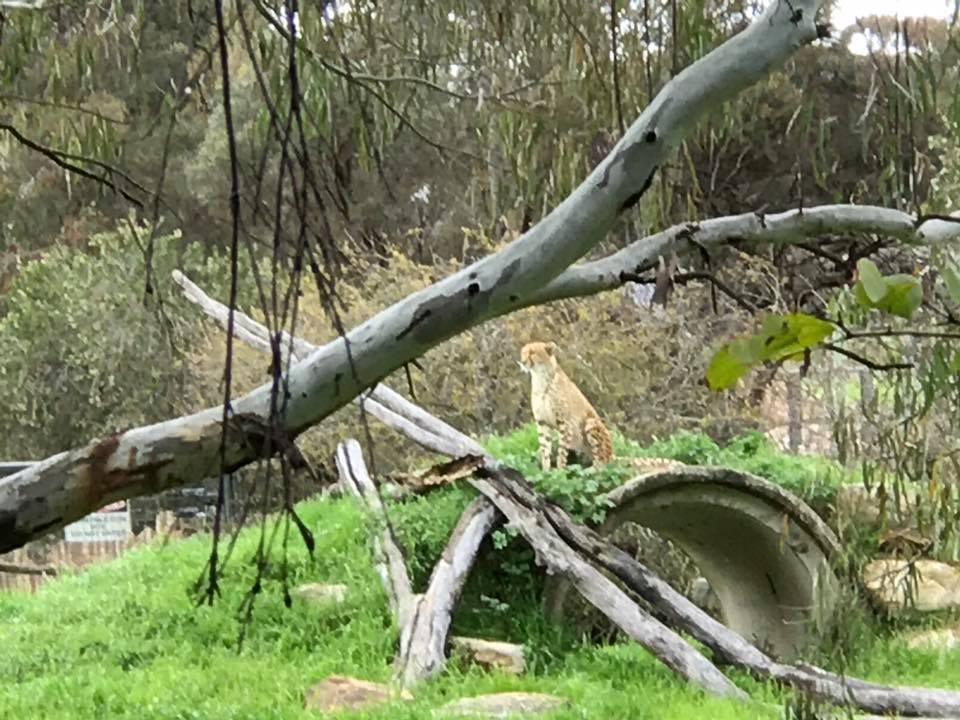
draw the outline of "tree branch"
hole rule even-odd
[[[104,185],[120,195],[136,206],[142,208],[144,203],[127,191],[117,185],[105,175],[97,175],[69,161],[70,160],[89,163],[103,169],[106,173],[119,176],[143,192],[148,192],[145,188],[120,170],[102,161],[57,151],[42,145],[26,137],[13,126],[7,123],[0,123],[0,130],[4,130],[14,137],[20,144],[43,155],[60,167],[68,171]]]
[[[481,471],[493,488],[487,487],[487,496],[497,495],[498,507],[526,516],[534,528],[549,527],[556,531],[557,537],[529,529],[526,535],[539,554],[544,551],[544,544],[562,556],[551,567],[572,576],[581,567],[576,560],[576,552],[606,568],[652,606],[661,621],[683,629],[711,649],[720,662],[742,668],[761,679],[773,679],[826,702],[863,709],[872,712],[943,717],[960,714],[960,693],[935,689],[891,687],[840,676],[808,665],[793,666],[777,663],[732,630],[710,617],[636,560],[589,529],[575,523],[560,507],[538,496],[514,470],[500,466],[475,441],[382,384],[377,386],[381,398],[406,424],[390,425],[404,433],[412,426],[417,431],[407,436],[424,445],[422,432],[428,429],[450,447],[478,447],[486,463]],[[408,643],[401,628],[401,651],[397,659],[397,672],[406,686],[439,671],[443,665],[441,646],[459,590],[448,594],[442,588],[450,587],[442,578],[460,566],[459,580],[451,586],[458,589],[466,578],[475,555],[471,550],[500,519],[490,502],[478,498],[464,512],[418,606],[432,609],[428,613],[413,613]],[[647,641],[661,643],[652,647],[659,658],[664,647],[673,648],[671,637],[657,635],[656,626],[642,625],[636,633],[652,632]],[[600,593],[592,598],[601,602],[600,609],[617,622],[636,620],[631,609],[610,610]],[[464,527],[473,527],[476,534],[468,539]],[[435,592],[443,602],[427,600]],[[529,520],[528,512],[541,519],[538,523]],[[418,628],[425,640],[417,644]],[[434,451],[433,440],[423,446]],[[457,556],[467,558],[468,564],[456,560]],[[485,486],[473,484],[483,491]]]
[[[914,216],[897,210],[874,206],[844,205],[826,205],[770,215],[748,213],[680,224],[632,243],[614,254],[598,260],[572,266],[544,287],[525,298],[522,304],[528,306],[556,300],[589,295],[618,287],[627,279],[653,267],[660,256],[669,257],[671,253],[686,254],[698,246],[709,247],[734,242],[758,244],[806,244],[812,238],[842,234],[875,234],[918,245],[939,245],[960,239],[960,223],[948,223],[938,219],[928,220],[918,226]]]
[[[414,595],[403,557],[398,545],[377,488],[367,470],[360,447],[356,440],[348,439],[338,445],[335,457],[342,486],[350,491],[383,527],[380,537],[374,539],[374,549],[375,563],[388,597],[390,608],[403,628],[408,624],[418,598]]]
[[[782,64],[797,48],[815,39],[815,0],[796,0],[789,4],[774,0],[750,26],[672,78],[625,134],[612,152],[567,199],[515,242],[422,291],[405,298],[317,351],[289,371],[286,389],[289,395],[283,430],[294,437],[349,402],[363,390],[455,334],[531,302],[541,288],[599,242],[624,210],[632,206],[649,185],[655,170],[702,117]],[[56,455],[0,482],[0,552],[19,547],[31,539],[69,524],[108,502],[157,492],[217,473],[223,409],[211,408],[197,413],[101,438],[84,447]],[[232,402],[234,412],[270,418],[271,382]],[[227,432],[224,462],[227,471],[246,465],[257,457],[241,435]]]
[[[42,576],[54,576],[58,574],[58,569],[53,566],[40,566],[6,562],[0,562],[0,573]]]
[[[905,370],[915,368],[914,364],[904,362],[884,364],[878,363],[847,349],[832,343],[824,343],[822,347],[828,350],[844,356],[874,371],[882,371]]]

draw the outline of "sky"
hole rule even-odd
[[[902,18],[930,17],[950,18],[954,11],[955,0],[839,0],[832,14],[832,24],[836,33],[855,23],[857,18],[869,15],[896,15]],[[868,40],[861,34],[856,34],[851,38],[849,49],[856,54],[867,54]]]
[[[869,14],[886,15],[898,15],[902,18],[913,17],[931,16],[944,18],[949,17],[952,12],[954,4],[953,0],[839,0],[833,14],[833,23],[836,28],[840,29],[854,23],[857,16],[864,16]]]

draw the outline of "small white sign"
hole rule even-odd
[[[100,511],[91,514],[76,522],[66,526],[64,530],[66,542],[97,542],[124,541],[131,535],[131,525],[129,507],[126,502],[121,501],[107,506]]]

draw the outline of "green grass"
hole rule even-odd
[[[295,600],[289,609],[284,606],[278,570],[269,572],[241,650],[236,647],[242,624],[239,608],[254,575],[250,562],[259,538],[258,528],[243,532],[222,584],[223,596],[212,606],[196,605],[190,591],[209,553],[209,536],[141,547],[112,562],[45,584],[37,594],[0,593],[0,719],[75,718],[200,720],[320,717],[302,710],[305,688],[329,674],[346,674],[377,681],[388,680],[397,634],[373,566],[363,517],[350,499],[303,502],[297,509],[317,540],[313,560],[298,540],[291,539],[288,560],[291,582],[337,582],[350,586],[348,601],[337,607],[316,607]],[[453,632],[521,642],[527,645],[529,672],[522,677],[457,666],[414,690],[415,700],[343,717],[424,718],[448,700],[487,692],[523,690],[553,693],[572,699],[573,709],[553,715],[557,718],[712,718],[775,717],[776,710],[758,705],[746,707],[708,697],[683,683],[639,646],[628,643],[592,647],[545,619],[538,602],[543,577],[523,543],[502,535],[499,549],[488,548],[468,587],[455,619]],[[418,584],[425,580],[471,490],[458,486],[389,506]],[[908,652],[894,637],[876,637],[849,661],[848,671],[887,681],[960,687],[960,654]],[[782,703],[780,692],[735,673],[734,679],[763,703]],[[529,441],[526,428],[516,437],[499,441],[517,450]]]

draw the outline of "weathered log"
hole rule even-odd
[[[565,200],[514,242],[425,289],[403,299],[318,350],[291,368],[285,379],[286,401],[281,427],[271,429],[292,439],[334,412],[381,379],[451,337],[493,318],[513,311],[600,242],[624,211],[633,206],[648,188],[655,173],[700,119],[766,76],[802,46],[818,38],[815,16],[818,0],[794,0],[790,3],[774,1],[745,29],[671,78],[626,132],[613,150]],[[158,492],[255,461],[262,456],[264,444],[247,432],[223,427],[223,409],[217,406],[186,416],[112,435],[47,459],[0,482],[0,554],[75,521],[109,502]],[[274,385],[270,382],[231,402],[235,417],[246,417],[249,425],[269,426]]]
[[[58,574],[58,569],[53,566],[41,566],[17,563],[5,562],[0,562],[0,573],[41,576],[54,576]]]
[[[633,558],[589,529],[575,523],[557,506],[535,495],[518,474],[514,474],[528,503],[545,509],[544,523],[555,525],[562,537],[613,574],[631,590],[649,603],[663,622],[686,631],[709,648],[719,663],[742,668],[763,679],[772,679],[819,699],[836,705],[854,707],[868,712],[895,713],[905,716],[949,717],[960,716],[957,692],[920,688],[890,687],[838,675],[802,663],[794,666],[777,663],[737,633],[715,620]],[[376,390],[378,399],[389,405],[389,412],[383,414],[386,424],[405,434],[410,427],[418,429],[407,436],[433,451],[439,442],[448,447],[467,447],[478,451],[487,461],[486,474],[499,467],[477,442],[382,384]],[[492,512],[490,504],[479,497],[470,507],[483,507]],[[433,665],[435,673],[442,665],[442,661]]]
[[[620,579],[627,587],[652,605],[663,620],[684,631],[711,649],[719,662],[741,668],[762,679],[771,679],[800,691],[815,699],[837,705],[854,707],[870,713],[947,718],[960,716],[960,691],[888,686],[840,676],[809,665],[789,665],[776,662],[736,633],[715,620],[629,555],[604,539],[592,530],[573,521],[563,509],[536,493],[515,470],[488,467],[479,472],[498,492],[529,508],[542,524],[547,525],[568,543]]]
[[[445,665],[447,638],[453,612],[474,562],[482,540],[502,518],[494,507],[482,499],[475,500],[464,511],[431,575],[427,589],[423,594],[414,594],[400,548],[393,534],[388,517],[374,482],[367,471],[359,444],[352,438],[338,445],[336,459],[342,482],[373,514],[383,528],[374,543],[375,563],[400,629],[400,645],[395,664],[395,674],[403,687],[409,687],[441,671]]]
[[[546,566],[549,572],[565,576],[588,602],[602,612],[629,636],[647,648],[652,654],[682,677],[715,695],[746,699],[746,695],[739,689],[708,660],[672,630],[642,609],[613,582],[600,572],[577,551],[572,548],[543,517],[539,506],[543,498],[529,497],[522,501],[501,478],[506,471],[483,468],[479,472],[484,478],[473,481],[474,486],[506,516],[510,525],[519,531],[536,552],[538,562]]]
[[[497,509],[479,497],[469,504],[462,514],[432,572],[426,592],[420,596],[408,623],[401,628],[400,647],[395,664],[395,671],[403,687],[410,687],[421,680],[439,673],[445,667],[447,638],[453,613],[474,563],[481,543],[486,535],[504,520]]]
[[[389,605],[402,628],[407,624],[416,602],[402,552],[397,542],[375,483],[369,475],[357,440],[349,439],[338,445],[335,456],[341,484],[354,495],[370,511],[377,523],[383,525],[379,536],[374,538],[374,552],[376,568],[388,597]]]

